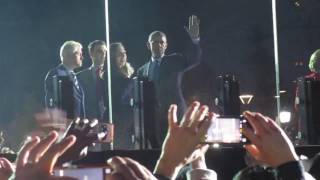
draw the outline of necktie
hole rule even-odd
[[[153,80],[158,80],[159,79],[160,65],[160,60],[156,60],[154,61],[153,74]]]
[[[96,73],[97,79],[103,79],[103,72],[104,74],[102,67],[98,67],[96,70]]]
[[[72,72],[70,73],[71,77],[71,78],[75,87],[79,90],[80,89],[78,81],[76,76],[74,72]]]
[[[106,111],[106,107],[104,102],[105,92],[105,86],[103,78],[103,71],[102,67],[100,67],[96,69],[96,89],[97,93],[98,107],[98,115],[100,120],[102,120],[105,112]]]

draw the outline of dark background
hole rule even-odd
[[[273,117],[275,113],[275,86],[271,0],[243,0],[239,1],[229,0],[200,0],[196,1],[188,0],[110,0],[110,34],[111,42],[120,41],[126,46],[129,60],[136,69],[148,60],[149,54],[145,44],[149,33],[155,30],[163,30],[167,35],[169,45],[168,52],[182,52],[185,39],[182,39],[183,26],[187,25],[189,15],[195,14],[201,19],[201,46],[203,50],[203,61],[208,64],[215,75],[228,73],[236,75],[241,87],[241,93],[249,93],[255,96],[251,105],[244,108],[262,112]],[[33,114],[42,110],[43,102],[43,83],[45,75],[49,69],[59,64],[59,48],[65,40],[75,40],[81,42],[85,48],[85,60],[84,67],[88,67],[90,63],[86,47],[89,42],[96,39],[105,39],[104,0],[0,0],[0,80],[1,84],[0,95],[0,129],[4,130],[10,145],[16,147],[23,136],[34,127]],[[292,81],[308,72],[307,64],[311,53],[320,47],[319,35],[320,29],[320,1],[316,0],[293,1],[289,0],[278,0],[279,49],[281,89],[288,92],[282,95],[283,109],[291,109],[293,105],[293,97],[295,85]],[[296,65],[299,61],[303,65]]]

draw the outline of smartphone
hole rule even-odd
[[[232,145],[230,146],[237,145],[243,145],[249,143],[248,139],[242,134],[243,128],[244,126],[248,126],[248,121],[242,116],[238,117],[218,117],[213,121],[208,130],[206,134],[203,138],[201,142],[207,144],[217,144],[225,146]]]
[[[102,167],[88,167],[86,168],[69,168],[55,169],[54,171],[54,175],[59,177],[66,176],[76,178],[79,180],[86,180],[90,179],[99,180],[106,180],[109,174],[110,176],[111,170],[110,168]]]

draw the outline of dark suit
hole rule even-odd
[[[154,83],[157,103],[156,106],[156,111],[154,123],[150,125],[154,125],[145,131],[155,135],[155,140],[149,139],[153,148],[160,148],[166,134],[168,126],[167,119],[167,115],[170,104],[180,104],[179,94],[178,87],[178,77],[184,69],[185,69],[196,62],[198,62],[200,58],[201,51],[198,43],[193,43],[189,37],[190,40],[187,46],[186,56],[176,53],[170,55],[166,55],[161,59],[161,63],[158,65],[156,61],[151,61],[151,60],[138,69],[138,77],[142,78],[146,78],[150,81]]]
[[[56,67],[50,70],[49,71],[46,76],[45,79],[44,90],[45,88],[45,104],[47,108],[54,108],[58,107],[58,103],[55,99],[54,97],[57,92],[54,92],[54,77],[65,77],[70,78],[70,80],[73,84],[73,103],[74,101],[73,108],[73,113],[74,117],[78,117],[82,118],[85,117],[85,111],[84,106],[85,98],[81,84],[75,79],[75,74],[68,70],[66,68],[63,64],[61,64]]]
[[[183,101],[182,105],[184,110],[190,105],[191,105],[193,101],[197,101],[201,103],[209,106],[210,111],[219,112],[214,104],[214,98],[218,96],[217,87],[213,84],[217,84],[215,82],[216,76],[210,68],[209,65],[203,62],[201,62],[189,67],[179,76],[180,90],[180,94]]]
[[[92,66],[76,74],[79,80],[83,86],[84,92],[86,99],[85,106],[86,114],[86,118],[91,119],[95,118],[99,120],[101,122],[107,122],[107,109],[108,105],[107,92],[107,81],[105,77],[102,79],[97,76],[96,69]],[[100,84],[96,83],[100,80]]]
[[[121,72],[120,72],[113,66],[117,66],[113,63],[111,70],[112,94],[112,103],[113,117],[115,129],[114,139],[115,137],[114,145],[115,149],[131,149],[133,146],[131,140],[131,136],[133,133],[133,107],[129,104],[133,96],[133,82],[131,78],[124,77]]]

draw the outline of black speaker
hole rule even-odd
[[[297,91],[298,103],[297,103],[299,118],[299,130],[301,134],[301,138],[305,141],[306,144],[319,144],[320,142],[320,81],[318,81],[311,79],[300,77],[302,78],[298,78],[298,93]]]
[[[133,96],[134,102],[133,110],[134,118],[134,132],[135,136],[134,141],[134,145],[135,149],[146,149],[150,148],[149,143],[153,148],[156,144],[156,140],[155,135],[154,124],[156,103],[154,83],[147,80],[148,79],[142,78],[134,77],[134,98]]]
[[[220,76],[218,77],[219,85],[219,94],[218,103],[215,103],[218,105],[221,112],[220,113],[221,115],[228,116],[238,117],[240,114],[240,108],[239,89],[239,84],[234,75],[223,75],[225,76]]]
[[[76,118],[75,117],[75,114],[74,109],[75,111],[74,105],[75,107],[74,96],[73,81],[71,80],[69,76],[54,76],[53,79],[54,101],[57,107],[58,108],[66,112],[67,118],[72,119]]]

